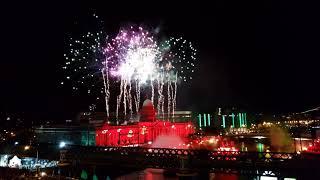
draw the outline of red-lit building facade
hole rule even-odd
[[[146,100],[143,104],[142,108],[140,112],[140,121],[135,124],[131,125],[119,125],[117,126],[106,124],[96,130],[96,146],[125,146],[140,145],[149,144],[153,142],[159,135],[174,135],[179,136],[182,138],[186,138],[190,134],[194,133],[194,127],[190,120],[189,122],[182,122],[176,123],[168,121],[158,120],[156,118],[156,114],[153,106],[150,100]]]

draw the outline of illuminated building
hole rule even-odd
[[[144,102],[139,114],[140,114],[140,120],[134,124],[128,125],[116,125],[104,124],[101,128],[97,128],[96,133],[96,145],[101,146],[130,146],[139,145],[150,144],[160,135],[174,135],[179,136],[182,138],[186,138],[190,134],[194,133],[194,128],[191,122],[191,117],[189,122],[172,122],[168,120],[159,120],[156,115],[154,108],[150,100],[143,101]]]
[[[181,111],[175,114],[174,117],[167,120],[163,120],[168,114],[157,116],[150,100],[146,100],[139,114],[133,116],[138,117],[139,121],[123,121],[125,125],[112,125],[108,123],[105,113],[87,112],[82,112],[78,118],[80,124],[53,125],[37,127],[35,130],[36,143],[46,143],[59,145],[60,142],[66,142],[66,144],[74,145],[91,146],[97,145],[100,146],[120,146],[144,144],[152,142],[160,135],[176,135],[183,138],[194,132],[194,127],[191,122],[191,112],[187,111]]]

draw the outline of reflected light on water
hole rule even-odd
[[[275,177],[263,176],[262,177],[261,175],[260,180],[276,180],[279,178]]]

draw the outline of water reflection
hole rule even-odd
[[[262,139],[244,139],[238,138],[240,139],[233,139],[234,142],[235,140],[235,146],[242,151],[257,152],[265,152],[268,150],[274,152],[286,152],[290,153],[306,151],[309,147],[313,145],[313,143],[312,139],[306,138],[294,138],[291,145],[281,148],[272,145],[272,144],[268,138]]]
[[[154,169],[148,168],[147,170],[132,173],[116,178],[116,180],[130,180],[134,179],[149,180],[178,180],[182,178],[180,178],[174,174],[166,175],[165,171],[162,169]],[[237,180],[241,177],[240,176],[233,174],[218,174],[212,173],[209,175],[209,179],[212,180]],[[185,177],[184,178],[186,179],[190,179],[199,180],[202,178],[196,175],[195,176]],[[240,178],[243,179],[243,178],[244,177]]]
[[[164,170],[162,169],[155,169],[149,168],[142,171],[135,172],[116,178],[116,180],[129,180],[133,179],[150,180],[155,180],[153,179],[160,180],[177,180],[180,178],[176,177],[166,177],[164,174]]]
[[[114,179],[119,180],[130,180],[134,179],[145,180],[175,180],[184,179],[201,180],[202,178],[196,175],[191,177],[183,177],[183,178],[176,176],[172,173],[171,176],[166,175],[165,171],[161,169],[152,169],[150,168],[145,170],[131,173]],[[272,177],[271,178],[272,172],[265,172],[267,173],[263,176],[245,176],[234,174],[213,173],[210,173],[209,178],[211,180],[278,180],[278,177]],[[297,180],[294,178],[284,178],[284,180]]]

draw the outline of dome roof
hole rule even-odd
[[[155,117],[156,115],[154,107],[152,103],[149,99],[148,99],[144,101],[140,111],[140,121],[155,121]]]
[[[152,101],[148,99],[146,99],[143,103],[142,107],[147,107],[150,106],[148,107],[153,106]]]

